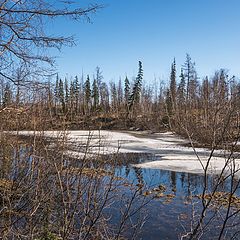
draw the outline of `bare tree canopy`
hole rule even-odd
[[[95,12],[102,7],[101,5],[93,4],[84,8],[76,7],[76,3],[68,1],[30,0],[0,0],[0,75],[9,80],[13,80],[10,73],[13,66],[20,62],[28,67],[33,66],[35,67],[43,64],[49,64],[53,67],[54,62],[53,58],[47,54],[46,49],[51,48],[61,49],[62,46],[74,46],[74,40],[72,36],[52,36],[46,33],[46,21],[61,17],[68,17],[72,20],[79,20],[84,18],[89,21],[89,15]]]

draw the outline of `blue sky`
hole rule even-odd
[[[138,67],[138,60],[143,61],[144,77],[146,81],[152,82],[154,78],[168,79],[169,76],[170,66],[175,56],[179,73],[187,52],[196,63],[197,72],[200,78],[206,75],[212,75],[214,71],[223,68],[229,69],[231,74],[240,75],[239,53],[240,53],[240,0],[205,0],[103,0],[94,2],[104,4],[107,6],[91,17],[93,23],[80,22],[74,23],[63,20],[59,21],[54,28],[56,32],[66,34],[75,35],[77,42],[77,46],[72,48],[65,48],[58,54],[57,63],[57,68],[61,76],[70,76],[81,75],[82,71],[90,76],[94,73],[96,66],[100,67],[103,73],[105,81],[109,81],[113,80],[118,81],[119,77],[124,78],[126,74],[130,78],[136,75]],[[82,7],[92,0],[79,1]]]

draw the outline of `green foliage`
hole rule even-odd
[[[91,97],[91,91],[90,80],[89,75],[87,75],[87,79],[85,83],[85,93],[86,101],[89,102]]]
[[[186,60],[183,67],[184,72],[184,76],[187,81],[186,84],[187,84],[186,89],[187,90],[186,95],[186,100],[193,100],[196,96],[197,84],[198,86],[197,79],[197,74],[195,68],[195,64],[192,60],[189,54],[186,55]]]
[[[87,108],[89,108],[89,105],[91,101],[91,88],[89,75],[87,75],[87,78],[84,85],[84,90],[85,100]]]
[[[78,77],[76,75],[73,81],[73,89],[75,98],[78,99],[79,95],[79,89],[80,89]]]
[[[73,81],[73,94],[74,102],[75,112],[78,113],[79,107],[79,91],[80,87],[78,78],[76,75]]]
[[[180,82],[178,86],[177,94],[178,100],[178,104],[181,104],[179,103],[183,104],[185,102],[186,94],[186,83],[184,74],[182,69],[181,68]]]
[[[111,103],[113,108],[116,108],[117,106],[117,97],[118,99],[116,85],[115,83],[111,83]]]
[[[171,102],[172,108],[175,108],[176,104],[176,87],[177,89],[176,84],[176,65],[175,58],[171,66],[170,82],[170,93],[169,93],[171,98]]]
[[[137,76],[133,86],[132,92],[130,96],[129,97],[129,102],[128,100],[129,106],[129,110],[131,110],[134,104],[139,103],[141,91],[143,76],[142,62],[140,60],[139,62],[139,67]]]
[[[125,101],[128,102],[130,91],[130,83],[127,77],[127,75],[124,82],[124,93]]]
[[[65,102],[64,89],[64,85],[62,80],[60,77],[59,82],[59,99],[62,106],[62,112],[65,112]]]

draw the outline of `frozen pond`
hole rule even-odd
[[[103,131],[69,131],[65,132],[57,131],[52,131],[38,132],[37,134],[47,137],[62,137],[67,141],[70,147],[69,148],[68,153],[80,158],[84,155],[99,154],[109,154],[118,152],[121,153],[146,153],[153,154],[155,157],[154,161],[148,161],[135,165],[135,167],[142,168],[158,169],[175,171],[179,172],[196,173],[203,174],[203,169],[206,165],[209,159],[210,154],[210,150],[202,148],[196,148],[194,152],[193,147],[186,147],[186,144],[190,142],[170,132],[152,134],[145,132],[122,132],[101,130]],[[215,150],[214,153],[209,162],[208,173],[216,174],[220,173],[225,163],[228,159],[229,153],[221,150]],[[235,157],[234,159],[230,159],[230,163],[229,166],[233,164],[238,170],[240,167],[240,159]],[[33,135],[35,132],[27,131],[23,131],[18,134],[25,135]],[[240,170],[236,175],[240,176]],[[230,169],[226,168],[226,173]]]
[[[198,148],[195,153],[192,148],[186,147],[188,141],[177,136],[169,132],[165,133],[150,134],[143,132],[87,131],[70,131],[68,132],[51,131],[42,133],[38,132],[37,135],[42,135],[48,138],[54,138],[59,137],[60,141],[66,141],[68,146],[65,153],[67,155],[71,155],[79,164],[84,156],[93,156],[97,154],[108,156],[116,153],[122,161],[115,167],[115,175],[127,180],[135,186],[140,185],[147,186],[148,189],[152,189],[162,186],[165,188],[164,194],[156,197],[150,192],[141,192],[152,199],[141,214],[146,217],[145,222],[140,232],[140,239],[180,239],[181,234],[189,231],[193,218],[194,212],[195,221],[202,208],[201,201],[198,197],[203,191],[204,185],[204,178],[202,164],[206,164],[210,151],[206,149]],[[216,183],[217,175],[221,169],[227,158],[223,156],[227,154],[217,149],[210,163],[207,179],[208,187],[208,191],[212,190]],[[203,239],[216,239],[221,227],[221,219],[214,217],[211,224],[211,227],[206,230]],[[119,210],[120,202],[116,202],[111,207],[107,213],[109,216],[109,222],[114,225],[121,218]],[[240,221],[240,217],[237,213],[231,223],[234,224],[236,229],[230,229],[227,233],[229,237],[238,229]],[[230,189],[230,179],[219,185],[217,192],[228,192]],[[210,209],[206,219],[211,218],[216,211]],[[34,132],[20,132],[21,135],[34,135]],[[225,214],[225,209],[222,207],[218,213]],[[128,195],[123,189],[121,196]],[[239,158],[235,162],[237,167],[239,167]],[[236,192],[238,197],[240,194],[239,187]],[[239,239],[240,235],[236,235],[235,239]]]

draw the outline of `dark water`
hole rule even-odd
[[[197,214],[199,214],[202,208],[201,201],[196,196],[202,193],[204,185],[204,176],[199,174],[186,173],[155,169],[143,169],[137,168],[128,163],[126,163],[116,169],[116,175],[127,179],[135,184],[143,184],[149,188],[153,188],[162,185],[166,187],[165,195],[169,194],[172,198],[167,198],[153,199],[146,205],[144,214],[146,218],[145,223],[139,233],[139,239],[180,239],[181,235],[190,230],[190,225],[193,224],[192,217],[192,213],[196,214],[195,219],[197,223]],[[216,211],[209,209],[206,219],[210,219],[210,217],[215,216],[210,227],[205,230],[205,233],[201,239],[217,239],[222,223],[218,215],[214,216]],[[240,217],[238,213],[236,218],[231,222],[237,225],[233,228],[229,228],[224,239],[229,239],[238,229],[240,221]],[[211,191],[214,187],[219,176],[208,176],[208,191]],[[230,180],[221,183],[218,189],[219,192],[226,192],[230,190]],[[134,162],[153,161],[152,157],[147,155],[144,157],[136,155]],[[223,217],[226,211],[226,210],[221,208],[221,213]],[[240,194],[240,189],[238,187],[236,193],[239,197]],[[240,239],[240,235],[236,235],[236,239]]]
[[[163,194],[172,196],[169,198],[165,197],[161,198],[153,198],[151,193],[147,198],[148,204],[139,210],[132,218],[133,222],[138,220],[144,217],[144,223],[141,229],[137,229],[139,239],[149,240],[154,239],[179,239],[185,233],[190,231],[190,225],[196,223],[202,208],[201,201],[196,196],[202,193],[204,185],[204,175],[155,169],[142,169],[134,167],[134,164],[156,160],[154,156],[145,154],[141,155],[135,154],[119,154],[118,159],[122,159],[115,169],[115,175],[124,179],[135,186],[139,184],[144,186],[142,194],[148,189],[152,189],[161,186],[166,188]],[[23,159],[20,161],[13,161],[13,168],[12,177],[17,178],[20,174],[27,175],[31,168],[33,158],[27,151],[31,152],[31,148],[26,151],[26,148],[22,148],[14,153],[14,159]],[[207,220],[214,216],[209,228],[205,230],[205,233],[201,239],[217,239],[222,223],[220,217],[226,215],[226,210],[222,207],[216,216],[214,215],[216,211],[210,209],[207,213]],[[121,216],[120,208],[127,202],[120,202],[113,203],[108,212],[110,217],[109,222],[114,225],[119,223]],[[238,229],[240,225],[240,217],[238,212],[230,222],[236,225],[233,227],[228,227],[224,237],[221,239],[240,239],[240,234],[234,238],[230,238]],[[209,193],[213,189],[219,176],[212,175],[207,177],[208,189]],[[229,192],[232,182],[228,180],[219,185],[217,192]],[[124,189],[119,191],[123,198],[125,194],[128,199],[131,193]],[[142,199],[139,197],[133,206],[137,207],[142,204]],[[131,239],[131,229],[126,234],[126,238]],[[78,159],[75,164],[81,166],[81,162]],[[240,196],[240,190],[238,187],[236,195]],[[24,162],[24,168],[21,167],[21,162]],[[191,214],[195,214],[195,222]],[[2,174],[4,175],[4,170]]]

